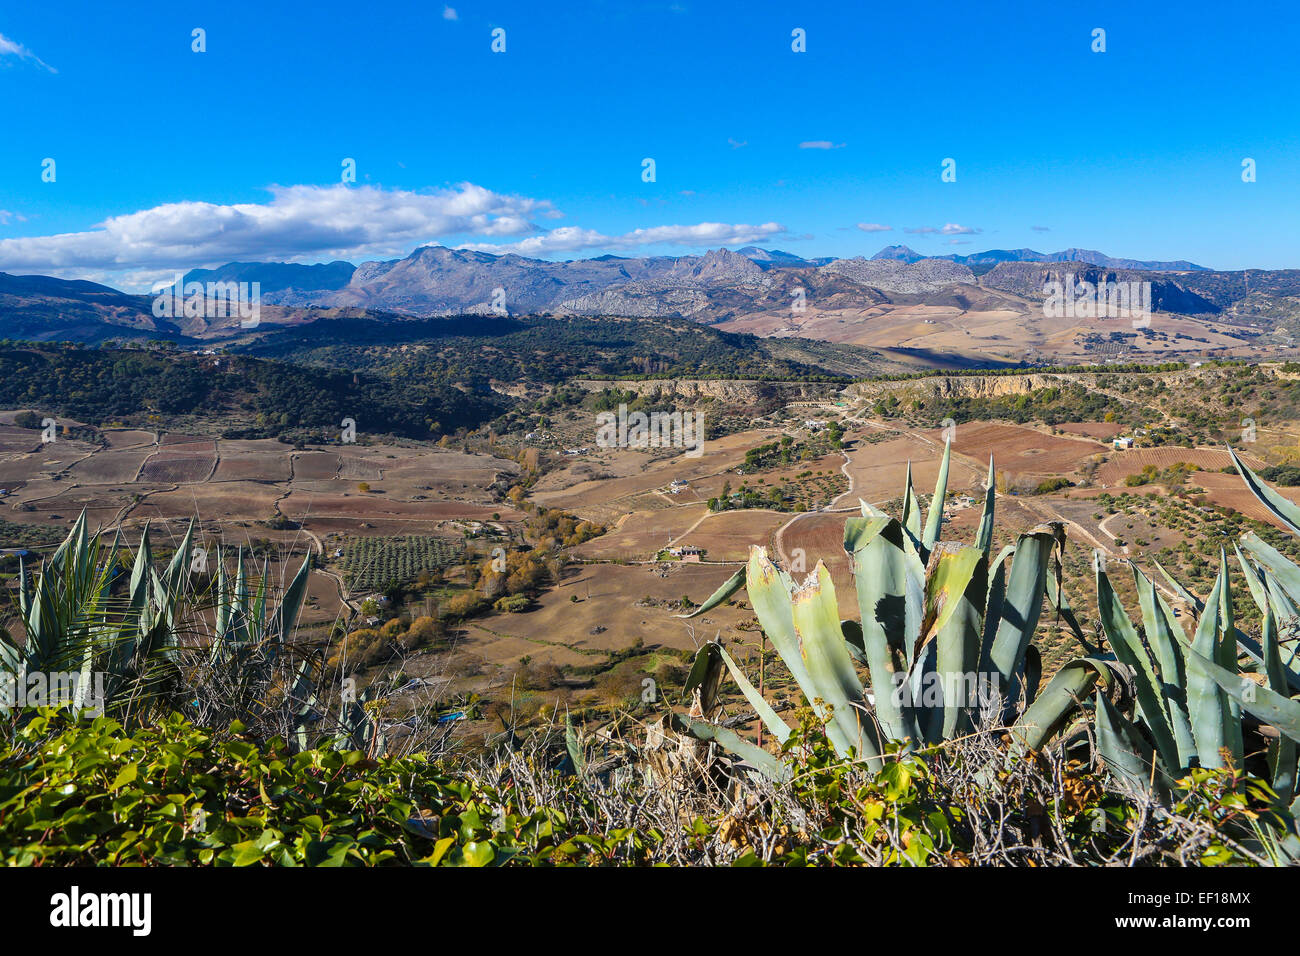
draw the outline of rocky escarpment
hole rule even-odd
[[[933,291],[962,283],[975,283],[975,275],[967,266],[940,259],[923,259],[912,263],[899,259],[874,259],[854,258],[838,260],[821,267],[818,271],[847,278],[860,285],[889,292],[912,294]]]
[[[838,399],[845,387],[832,383],[774,382],[746,380],[660,379],[631,381],[623,380],[580,379],[570,383],[590,391],[602,391],[606,389],[618,389],[642,395],[660,393],[678,395],[687,400],[706,398],[716,399],[730,405],[746,405],[775,398],[788,402],[828,401]]]
[[[1153,310],[1188,315],[1207,315],[1220,313],[1221,307],[1189,288],[1191,278],[1176,274],[1107,268],[1078,263],[1037,263],[1005,262],[997,265],[979,280],[982,286],[1022,296],[1029,299],[1040,300],[1047,297],[1047,288],[1053,283],[1059,283],[1064,289],[1085,282],[1096,286],[1103,282],[1116,283],[1151,282],[1151,306]],[[1197,279],[1207,273],[1194,273]]]

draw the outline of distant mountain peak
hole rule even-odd
[[[928,258],[905,245],[896,244],[884,247],[870,258],[874,260],[897,260],[911,263]]]

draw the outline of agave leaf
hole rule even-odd
[[[985,646],[981,653],[981,669],[996,680],[999,692],[1005,695],[1004,720],[1011,720],[1020,692],[1020,679],[1025,651],[1037,627],[1045,588],[1048,563],[1058,541],[1057,529],[1051,525],[1039,527],[1019,536],[1007,581],[1006,594],[999,611],[999,622],[991,644]]]
[[[1066,664],[1054,675],[1047,685],[1011,728],[1011,735],[1029,750],[1039,750],[1065,727],[1100,680],[1107,689],[1112,681],[1110,666],[1106,661],[1094,658],[1076,658]]]
[[[721,646],[715,642],[711,641],[704,644],[697,652],[683,688],[688,704],[694,707],[694,691],[699,690],[700,716],[707,716],[714,710],[724,671]]]
[[[1290,599],[1292,607],[1300,597],[1300,568],[1279,552],[1266,543],[1255,532],[1247,532],[1240,536],[1240,543],[1250,555],[1272,575]]]
[[[1204,608],[1204,602],[1189,591],[1161,565],[1159,561],[1153,558],[1152,562],[1170,586],[1181,599],[1195,608],[1198,613]]]
[[[919,500],[914,491],[910,459],[907,468],[902,513],[900,522],[904,530],[906,547],[915,553],[923,565],[928,558],[928,552],[921,538],[922,530]]]
[[[996,490],[994,460],[990,454],[987,485],[980,523],[976,535],[975,546],[984,551],[986,555],[990,554],[993,539]]]
[[[887,518],[848,518],[845,528],[845,549],[850,553],[862,623],[862,653],[868,666],[876,716],[886,737],[901,741],[916,736],[913,720],[896,693],[903,676],[900,672],[905,656],[906,635],[918,629],[921,615],[913,606],[909,630],[909,581],[913,584],[911,592],[915,603],[916,586],[925,573],[915,555],[907,549],[903,529],[896,520]]]
[[[1198,621],[1193,643],[1187,650],[1187,698],[1189,717],[1201,766],[1212,770],[1224,766],[1221,751],[1225,747],[1223,714],[1226,708],[1226,699],[1211,673],[1202,664],[1216,660],[1220,618],[1218,606],[1224,582],[1222,574],[1216,580]]]
[[[1219,612],[1220,620],[1220,639],[1216,649],[1218,664],[1229,671],[1237,671],[1239,654],[1226,552],[1220,547],[1220,567],[1219,574],[1223,582],[1220,594]],[[1233,757],[1234,766],[1241,766],[1244,750],[1240,703],[1229,696],[1222,711],[1224,726],[1224,739]]]
[[[811,700],[810,681],[795,632],[792,615],[792,604],[788,580],[769,559],[764,548],[751,545],[749,562],[746,572],[746,588],[752,606],[765,634],[798,685]]]
[[[1174,635],[1175,622],[1172,613],[1161,599],[1152,581],[1144,575],[1136,565],[1130,562],[1143,616],[1143,624],[1148,643],[1154,652],[1160,673],[1155,687],[1164,700],[1164,708],[1176,745],[1178,757],[1175,762],[1165,758],[1168,766],[1184,769],[1190,766],[1197,756],[1195,739],[1191,729],[1186,700],[1186,674],[1184,657],[1179,640]]]
[[[83,555],[86,548],[86,513],[84,507],[66,537],[55,550],[47,562],[47,569],[57,571],[62,570],[65,562],[71,555],[79,553]]]
[[[723,648],[719,647],[721,658],[746,699],[755,710],[766,727],[784,745],[792,730],[777,714],[748,679]]]
[[[1238,543],[1234,541],[1234,550],[1246,581],[1253,600],[1262,615],[1268,614],[1269,599],[1267,586],[1257,571],[1245,557]]]
[[[191,552],[193,543],[194,523],[191,519],[181,543],[176,550],[163,576],[164,597],[173,602],[180,596],[182,583],[191,564]]]
[[[27,573],[26,564],[21,554],[19,560],[19,574],[18,591],[20,612],[25,622],[28,616],[32,598],[30,584]]]
[[[1249,468],[1240,459],[1233,448],[1228,446],[1228,451],[1233,462],[1248,488],[1262,504],[1294,533],[1300,535],[1300,507],[1269,487]]]
[[[878,764],[879,746],[874,733],[874,724],[869,723],[865,694],[843,639],[833,584],[824,563],[819,560],[811,578],[792,598],[792,619],[810,682],[804,689],[819,717],[826,722],[827,734],[840,756],[848,756],[850,749]]]
[[[1227,695],[1233,698],[1247,711],[1262,721],[1273,726],[1293,741],[1300,741],[1300,702],[1292,700],[1268,687],[1259,685],[1244,675],[1236,674],[1221,667],[1210,658],[1193,649],[1189,653],[1189,671],[1194,667],[1199,668]]]
[[[1098,752],[1107,769],[1118,779],[1139,793],[1163,795],[1166,791],[1167,773],[1161,768],[1151,747],[1132,724],[1124,718],[1104,694],[1099,691],[1095,696],[1096,734]]]
[[[21,666],[23,659],[22,649],[13,642],[7,630],[0,628],[0,672],[11,674],[17,674]]]
[[[860,509],[863,517],[874,518],[880,518],[887,517],[886,513],[863,499],[859,498]]]
[[[679,618],[692,618],[713,609],[729,598],[740,589],[745,586],[746,578],[746,568],[743,567],[732,575],[702,604],[694,610],[686,614],[675,615]]]
[[[1268,757],[1274,790],[1278,797],[1278,803],[1284,806],[1290,803],[1295,793],[1297,769],[1297,741],[1289,736],[1282,735],[1268,745]],[[1266,607],[1264,613],[1263,642],[1268,688],[1280,697],[1289,698],[1288,685],[1280,654],[1276,625],[1271,608]]]
[[[790,768],[782,761],[767,751],[745,740],[732,730],[704,721],[692,720],[673,713],[672,722],[674,728],[699,740],[715,742],[725,750],[744,760],[766,776],[778,782],[784,782],[790,778]]]
[[[1261,566],[1258,570],[1261,578],[1264,582],[1268,598],[1279,621],[1288,626],[1292,625],[1300,615],[1300,611],[1292,597],[1280,584],[1277,578]]]
[[[1251,637],[1238,629],[1235,633],[1235,639],[1239,650],[1243,651],[1261,666],[1266,666],[1261,646]],[[1186,589],[1163,568],[1158,561],[1152,561],[1177,593],[1199,613],[1203,613],[1205,606],[1204,602]],[[1293,692],[1300,692],[1300,670],[1296,670],[1294,659],[1285,663],[1288,683]],[[1182,642],[1186,647],[1186,639],[1181,633],[1181,628],[1170,612],[1170,618],[1179,629]],[[1242,535],[1242,543],[1250,550],[1251,542],[1247,540],[1251,535]]]
[[[1008,545],[1001,550],[989,567],[988,578],[988,593],[985,605],[980,651],[981,656],[980,665],[982,671],[988,671],[987,662],[984,657],[986,648],[991,648],[998,627],[1001,620],[1002,606],[1005,599],[1007,574],[1010,565],[1009,558],[1015,553],[1015,545]]]
[[[271,630],[280,647],[286,646],[289,642],[297,623],[307,592],[312,564],[312,556],[309,552],[305,557],[296,575],[282,596],[280,603],[272,617]]]
[[[574,727],[569,714],[566,710],[565,719],[565,742],[567,755],[576,776],[580,777],[584,776],[586,765],[585,756],[582,744]]]
[[[212,645],[210,649],[210,661],[215,664],[224,656],[234,611],[229,590],[231,583],[225,567],[224,554],[219,546],[215,552],[215,571],[213,587],[215,596],[215,624]]]
[[[925,706],[927,738],[932,742],[949,738],[966,729],[978,689],[970,684],[980,678],[978,670],[983,605],[987,595],[987,558],[981,549],[953,543],[941,543],[932,550],[926,585],[926,621],[929,627],[923,627],[921,642],[934,641],[934,673],[924,677],[936,682],[944,698],[940,708]]]
[[[1095,572],[1098,610],[1106,636],[1118,660],[1132,669],[1140,714],[1152,735],[1165,766],[1180,773],[1185,769],[1170,723],[1161,684],[1138,634],[1112,587],[1108,575],[1102,568],[1100,561],[1095,561]]]
[[[935,491],[929,505],[922,541],[927,550],[934,547],[939,538],[943,517],[943,511],[946,498],[951,456],[951,439],[947,439],[936,482]]]

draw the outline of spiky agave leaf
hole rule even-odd
[[[935,492],[929,504],[926,522],[922,536],[922,542],[927,550],[932,549],[939,540],[947,491],[951,454],[951,438],[947,438],[936,481]]]
[[[1099,682],[1107,693],[1116,677],[1114,667],[1110,662],[1096,658],[1076,658],[1059,669],[1034,701],[1010,728],[1011,737],[1029,750],[1039,750],[1064,729],[1079,711],[1082,704],[1093,692]]]
[[[810,686],[807,669],[794,628],[791,595],[793,584],[790,577],[772,563],[763,547],[751,545],[749,562],[746,572],[746,587],[750,602],[764,633],[799,686],[804,689]]]
[[[848,756],[850,750],[874,764],[879,764],[880,741],[866,704],[865,693],[843,640],[833,583],[823,562],[819,560],[809,581],[794,593],[792,599],[792,621],[809,681],[802,686],[814,709],[826,724],[828,736],[840,756]]]
[[[932,552],[926,583],[926,621],[931,623],[922,634],[922,642],[934,641],[934,678],[926,678],[943,696],[937,707],[927,699],[925,736],[931,743],[947,739],[970,728],[970,715],[978,696],[980,643],[983,608],[987,594],[987,557],[981,549],[953,543],[939,543]]]
[[[1170,767],[1189,768],[1197,757],[1195,739],[1191,729],[1186,697],[1186,668],[1183,651],[1186,639],[1179,624],[1150,579],[1145,576],[1135,564],[1130,563],[1142,613],[1144,631],[1159,668],[1159,679],[1156,688],[1164,701],[1165,711],[1178,754],[1176,763],[1165,758]],[[1126,647],[1140,649],[1140,642],[1134,643],[1125,631]]]
[[[1224,714],[1227,708],[1226,697],[1203,663],[1217,661],[1221,620],[1219,609],[1222,592],[1227,584],[1221,573],[1217,578],[1201,613],[1192,643],[1187,652],[1187,698],[1189,717],[1201,766],[1213,769],[1224,767],[1222,752],[1226,745]]]
[[[876,716],[886,737],[898,741],[921,738],[913,710],[895,693],[906,678],[907,663],[912,643],[906,635],[918,633],[923,619],[923,594],[924,569],[915,553],[907,547],[905,533],[900,523],[891,518],[848,518],[845,523],[844,548],[850,555],[860,611],[863,655],[868,666]]]
[[[1248,488],[1263,505],[1295,534],[1300,535],[1300,507],[1269,487],[1248,467],[1240,459],[1231,445],[1226,447],[1234,465]]]
[[[1099,691],[1095,696],[1095,727],[1098,754],[1106,767],[1116,778],[1138,793],[1146,793],[1165,799],[1168,792],[1169,775],[1156,754],[1134,725],[1119,712],[1105,695]]]
[[[676,615],[679,618],[689,619],[695,617],[715,608],[745,586],[746,580],[746,568],[742,567],[732,575],[701,605],[689,613]]]
[[[1099,561],[1095,561],[1095,575],[1099,615],[1108,641],[1118,660],[1130,668],[1133,674],[1140,716],[1153,736],[1158,751],[1166,767],[1181,774],[1186,768],[1172,729],[1166,694],[1161,690],[1161,682],[1135,628],[1111,586],[1108,575]]]
[[[1019,697],[1025,651],[1037,628],[1045,589],[1048,563],[1061,538],[1058,523],[1038,527],[1019,536],[1007,579],[1005,595],[998,610],[998,624],[991,641],[981,651],[981,670],[996,679],[997,685],[1005,696],[1004,720],[1011,721]]]
[[[984,551],[986,555],[990,553],[993,539],[996,493],[994,458],[990,455],[986,489],[981,518],[974,545]]]

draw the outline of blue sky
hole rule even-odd
[[[694,252],[747,242],[806,255],[866,256],[893,242],[933,254],[1028,246],[1044,252],[1079,246],[1133,258],[1193,260],[1219,269],[1300,267],[1300,70],[1300,14],[1294,4],[1046,4],[668,2],[310,4],[218,3],[167,2],[6,4],[0,11],[0,101],[6,105],[0,148],[0,271],[88,277],[137,290],[179,269],[240,259],[392,258],[430,241],[554,258]],[[356,160],[356,184],[341,183],[343,159]],[[1092,30],[1106,29],[1106,52],[1092,53]],[[1242,183],[1242,160],[1256,161],[1257,182]],[[943,159],[956,160],[956,182],[941,182]],[[806,53],[791,51],[794,28],[806,30]],[[195,27],[206,30],[206,53],[191,51]],[[490,50],[495,28],[505,29],[505,53]],[[44,159],[55,159],[55,182],[42,182]],[[641,178],[646,157],[655,159],[655,182]]]

